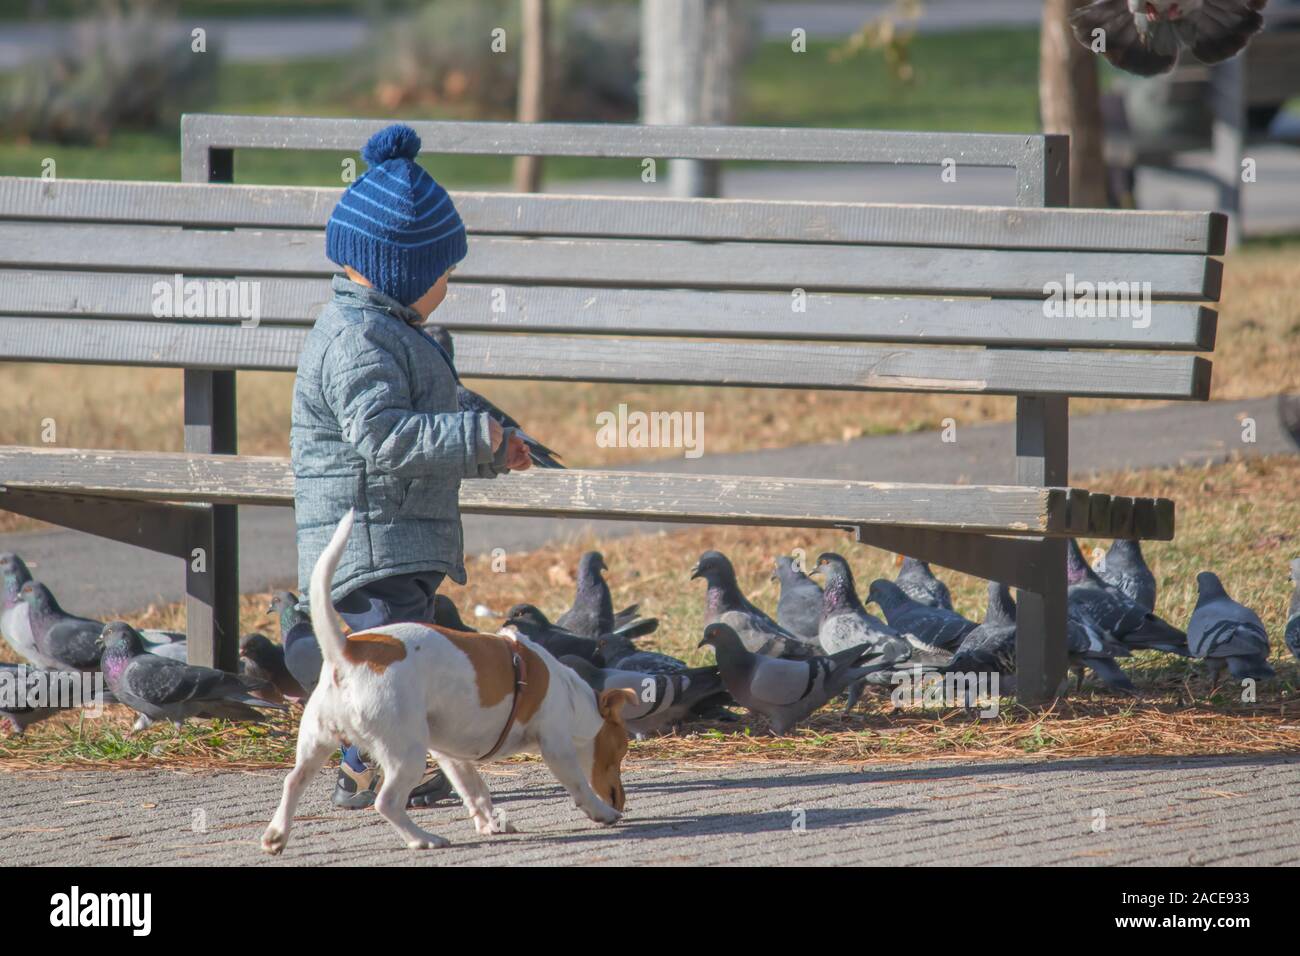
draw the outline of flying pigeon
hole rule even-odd
[[[955,673],[997,673],[1003,676],[1013,676],[1016,671],[1016,606],[1006,585],[991,580],[988,585],[988,601],[984,621],[964,636],[945,671]]]
[[[508,610],[506,624],[514,627],[522,634],[548,651],[553,657],[577,656],[596,664],[602,663],[596,640],[575,634],[550,622],[541,610],[530,604],[516,604]]]
[[[602,555],[595,551],[588,551],[581,556],[578,567],[577,584],[573,606],[556,620],[556,624],[578,635],[594,638],[614,632],[636,620],[639,605],[634,604],[614,614],[611,594],[602,572],[608,570]]]
[[[903,559],[895,582],[909,598],[920,604],[952,611],[953,605],[949,588],[933,574],[928,563],[906,556],[899,556]]]
[[[38,581],[29,581],[21,587],[20,594],[28,609],[27,615],[35,647],[35,664],[53,670],[95,671],[99,669],[100,650],[97,641],[104,626],[102,622],[66,614],[47,587]],[[140,634],[145,652],[184,662],[187,655],[187,645],[183,635],[167,631],[150,631]]]
[[[1256,612],[1229,598],[1218,576],[1211,572],[1202,572],[1197,576],[1198,600],[1189,622],[1187,640],[1192,656],[1208,660],[1211,679],[1218,681],[1225,663],[1234,678],[1264,680],[1276,675],[1268,660],[1270,645],[1266,630]]]
[[[779,582],[780,588],[776,620],[781,627],[807,640],[816,640],[819,631],[823,597],[821,588],[801,570],[795,567],[794,561],[788,556],[776,557],[771,580]]]
[[[1122,591],[1108,584],[1096,575],[1088,564],[1074,539],[1068,539],[1067,562],[1068,606],[1076,609],[1115,639],[1131,649],[1159,650],[1184,656],[1188,655],[1186,634],[1141,606]]]
[[[271,702],[252,696],[251,690],[259,686],[259,682],[215,669],[188,665],[146,652],[141,635],[125,622],[112,622],[104,627],[100,640],[103,649],[102,670],[106,681],[115,698],[137,712],[145,720],[137,722],[137,728],[162,719],[170,720],[178,729],[187,718],[216,718],[260,722],[265,717],[257,708],[285,709],[285,705]]]
[[[1287,622],[1285,628],[1285,643],[1295,657],[1300,660],[1300,558],[1292,559],[1291,566],[1290,578],[1295,587],[1290,602]]]
[[[750,652],[736,631],[725,623],[715,622],[706,627],[699,646],[713,646],[724,686],[739,704],[768,718],[772,733],[783,736],[798,723],[853,684],[858,684],[875,671],[892,665],[878,661],[880,655],[868,647],[853,647],[829,656],[816,656],[806,660],[787,660]]]
[[[911,660],[912,652],[910,644],[897,629],[880,620],[866,611],[856,592],[852,573],[846,560],[838,554],[829,552],[820,555],[813,573],[824,576],[823,607],[818,639],[823,651],[828,654],[834,654],[852,647],[868,646],[880,653],[884,662],[895,663]]]
[[[1103,54],[1114,66],[1140,76],[1153,76],[1171,71],[1178,62],[1181,48],[1186,47],[1196,59],[1208,64],[1218,63],[1239,53],[1262,28],[1264,23],[1261,13],[1268,0],[1096,0],[1071,14],[1071,25],[1080,44]]]
[[[471,627],[463,621],[455,604],[450,598],[442,594],[434,594],[434,623],[442,627],[459,631],[477,633],[476,629]]]
[[[290,674],[299,684],[307,695],[311,694],[319,680],[322,666],[322,657],[308,612],[300,607],[297,596],[287,590],[273,593],[267,612],[278,616],[285,665]]]
[[[686,663],[672,656],[656,652],[638,650],[629,638],[622,635],[606,634],[596,639],[597,646],[600,657],[606,667],[651,674],[661,674],[680,673],[688,669]]]
[[[636,703],[625,708],[623,718],[629,730],[639,738],[683,722],[687,717],[710,706],[730,701],[717,667],[694,668],[668,674],[653,674],[614,667],[599,668],[581,657],[565,656],[559,661],[572,668],[597,694],[608,688],[626,688],[636,693]]]
[[[702,578],[707,582],[705,624],[724,623],[734,630],[748,651],[768,656],[795,659],[806,659],[818,655],[820,648],[816,641],[802,637],[783,628],[747,599],[740,591],[732,564],[726,556],[716,551],[706,551],[691,571],[691,579]]]
[[[266,700],[278,702],[288,699],[297,702],[304,702],[309,694],[289,671],[285,663],[284,647],[271,641],[261,633],[251,633],[243,636],[240,641],[241,673],[257,681],[263,682],[266,686],[252,691],[254,695]]]
[[[7,553],[0,556],[0,584],[4,588],[0,593],[3,603],[0,613],[0,633],[22,660],[39,666],[38,654],[30,626],[28,605],[21,597],[21,587],[32,579],[26,564],[15,554]]]
[[[952,650],[959,646],[963,638],[976,628],[977,624],[950,610],[919,603],[906,594],[897,583],[882,579],[871,582],[867,603],[875,603],[880,606],[890,626],[901,632],[912,634],[925,644],[942,649]]]
[[[1098,573],[1102,580],[1121,591],[1147,611],[1154,611],[1157,589],[1155,576],[1145,562],[1139,541],[1116,539],[1105,554],[1102,566]]]
[[[527,433],[514,418],[481,395],[465,387],[457,380],[458,409],[463,412],[487,413],[504,428],[513,428],[529,449],[532,462],[539,467],[558,469],[565,467],[556,460],[560,455]],[[450,334],[445,327],[437,325],[426,325],[425,330],[447,354],[454,364],[454,345]]]

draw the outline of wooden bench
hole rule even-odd
[[[847,529],[861,541],[1020,588],[1019,693],[1026,702],[1051,698],[1065,672],[1065,536],[1166,539],[1173,535],[1173,502],[1109,496],[1068,487],[1068,396],[1207,399],[1217,314],[1200,303],[1218,299],[1225,223],[1219,214],[1035,209],[1064,199],[1066,142],[1060,137],[938,135],[806,130],[483,124],[415,122],[429,152],[623,156],[638,177],[641,157],[930,163],[938,179],[943,160],[1016,167],[1019,205],[1005,208],[454,193],[472,242],[436,320],[456,332],[457,365],[466,377],[1004,395],[1017,396],[1017,446],[1004,486],[941,484],[942,454],[923,485],[855,481],[588,471],[533,471],[461,486],[464,512]],[[185,559],[191,657],[233,668],[238,634],[236,505],[293,503],[288,460],[237,456],[234,379],[238,370],[292,371],[309,326],[330,293],[322,230],[340,190],[208,183],[232,175],[232,150],[252,146],[352,151],[383,123],[376,121],[188,117],[184,125],[187,184],[0,178],[0,360],[184,368],[185,452],[0,447],[0,507]],[[262,317],[254,328],[220,318],[159,319],[152,313],[153,289],[177,276],[259,282]],[[1127,320],[1045,317],[1044,288],[1073,274],[1080,281],[1150,281],[1155,302],[1147,328]],[[791,309],[795,288],[807,290],[806,313]],[[198,547],[207,559],[202,571],[189,562]]]

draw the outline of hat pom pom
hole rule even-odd
[[[396,158],[412,160],[418,155],[421,147],[421,141],[417,133],[407,125],[394,124],[374,134],[361,151],[362,157],[369,166],[375,166]]]

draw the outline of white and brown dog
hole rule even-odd
[[[345,637],[330,602],[332,578],[354,522],[349,512],[314,567],[310,588],[311,612],[323,660],[320,681],[306,704],[300,725],[295,766],[286,779],[281,802],[262,839],[262,849],[276,855],[286,846],[294,812],[303,790],[342,741],[358,746],[381,766],[385,776],[375,806],[412,850],[445,847],[449,841],[417,827],[406,811],[407,796],[424,774],[426,753],[431,753],[461,797],[480,835],[515,831],[494,808],[488,789],[475,765],[518,752],[538,752],[583,812],[597,823],[615,824],[625,804],[620,765],[627,750],[627,734],[620,712],[635,699],[631,691],[612,689],[597,696],[578,675],[509,627],[496,635],[459,632],[427,624],[397,623]]]

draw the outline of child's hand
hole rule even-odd
[[[509,447],[507,453],[507,467],[512,470],[527,470],[532,466],[531,457],[528,447],[518,434],[512,433],[510,437]]]

